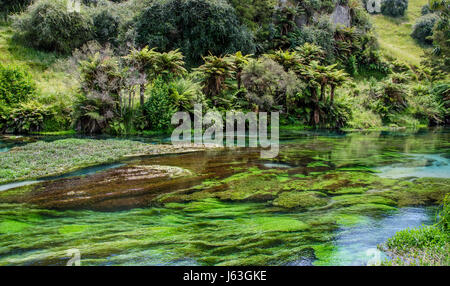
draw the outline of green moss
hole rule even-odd
[[[367,217],[366,217],[362,215],[357,215],[341,214],[337,214],[333,216],[338,224],[344,226],[352,226],[365,223],[368,221]]]
[[[110,139],[105,140],[83,139],[65,139],[49,142],[39,141],[35,143],[31,143],[21,147],[17,147],[3,153],[0,159],[0,178],[0,183],[30,179],[57,175],[95,165],[115,162],[125,156],[172,153],[187,151],[186,148],[178,148],[166,145],[159,145],[147,144],[135,141]]]
[[[258,217],[254,219],[246,219],[238,220],[238,222],[243,228],[245,232],[284,232],[301,231],[307,229],[309,226],[306,224],[293,218],[283,217]]]
[[[90,227],[87,225],[65,225],[67,226],[63,226],[58,229],[58,232],[62,234],[68,234],[81,232],[85,231]]]
[[[306,191],[304,192],[284,192],[279,195],[273,202],[273,206],[279,206],[289,208],[309,208],[321,206],[326,205],[328,200],[325,197],[325,195],[319,192]]]
[[[342,195],[334,197],[333,198],[333,203],[340,206],[349,206],[357,204],[380,204],[390,206],[395,206],[397,205],[395,201],[389,199],[382,196],[372,195]]]
[[[13,233],[20,232],[25,229],[29,227],[30,225],[26,223],[12,220],[7,220],[0,223],[0,233],[7,234]]]
[[[326,167],[329,167],[329,165],[320,161],[315,161],[317,162],[312,162],[307,165],[308,168]]]

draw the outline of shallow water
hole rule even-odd
[[[449,178],[450,174],[450,159],[447,157],[445,157],[441,154],[404,154],[411,158],[411,162],[400,163],[392,165],[377,168],[378,171],[380,171],[380,176],[388,178],[417,177],[428,177],[445,178]]]
[[[271,161],[260,159],[258,149],[242,149],[139,158],[111,165],[98,166],[52,178],[31,185],[5,190],[0,193],[0,265],[65,265],[69,259],[67,249],[80,250],[82,265],[365,265],[386,257],[375,248],[399,230],[433,223],[437,205],[444,194],[450,192],[449,179],[450,133],[445,129],[414,132],[333,133],[326,131],[309,132],[305,131],[282,134],[282,143],[279,156]],[[155,166],[176,166],[177,176],[164,175],[161,171],[155,175]],[[138,140],[153,141],[146,138]]]

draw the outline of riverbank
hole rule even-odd
[[[390,266],[446,266],[450,265],[450,234],[449,230],[450,220],[450,195],[447,195],[444,201],[442,209],[437,216],[438,222],[434,225],[402,230],[398,232],[392,237],[388,239],[385,243],[378,246],[378,248],[388,253],[391,258],[383,262],[383,265]]]

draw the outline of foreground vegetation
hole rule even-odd
[[[391,257],[391,259],[383,263],[386,265],[400,265],[439,266],[448,266],[450,263],[450,231],[449,227],[450,223],[450,195],[447,195],[444,201],[442,209],[437,217],[438,221],[435,225],[412,229],[406,229],[397,233],[384,244],[379,247],[388,252]]]

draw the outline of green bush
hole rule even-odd
[[[421,43],[428,44],[432,44],[432,40],[431,36],[433,35],[433,28],[437,20],[438,16],[434,14],[428,14],[423,16],[418,19],[413,27],[413,31],[411,35],[412,37]]]
[[[179,48],[186,57],[186,61],[190,66],[202,63],[202,57],[209,54],[218,55],[230,54],[239,51],[246,53],[250,53],[254,52],[255,48],[252,35],[248,29],[240,24],[234,9],[225,0],[169,0],[167,1],[154,1],[135,19],[136,25],[136,41],[138,45],[143,46],[157,47],[161,51],[165,51],[174,50]]]
[[[111,6],[107,5],[105,6],[100,6],[96,8],[92,16],[94,30],[93,28],[94,36],[95,40],[101,44],[110,43],[116,46],[119,32],[120,18],[115,10]]]
[[[260,111],[270,111],[277,107],[289,107],[289,102],[300,88],[300,83],[299,81],[293,72],[286,72],[282,66],[273,60],[265,57],[263,57],[257,60],[251,60],[249,64],[242,70],[242,82],[247,91],[246,99],[250,105],[248,109],[257,109]]]
[[[431,90],[427,87],[419,84],[413,87],[410,95],[408,98],[408,104],[412,115],[420,120],[425,123],[434,125],[443,123],[445,111],[443,105],[439,100],[437,96],[431,92]]]
[[[68,53],[92,39],[92,20],[82,7],[81,13],[68,11],[66,0],[42,0],[35,2],[30,6],[21,14],[13,17],[13,24],[17,31],[16,35],[26,43],[38,49],[50,51],[55,51],[63,53]]]
[[[423,6],[421,10],[421,14],[422,16],[427,14],[431,13],[431,10],[429,4],[427,4]]]
[[[296,29],[291,33],[288,36],[290,44],[290,48],[294,48],[302,45],[306,43],[311,43],[321,47],[325,52],[328,61],[332,62],[335,58],[335,43],[336,43],[334,38],[335,30],[333,26],[328,19],[324,18],[320,18],[318,22],[314,25],[309,26],[305,26],[299,29]]]
[[[408,0],[383,0],[383,1],[381,5],[381,13],[384,15],[395,17],[403,16],[408,7]]]
[[[85,60],[80,62],[81,84],[81,92],[77,95],[77,99],[74,108],[74,122],[76,130],[83,133],[99,133],[104,132],[108,129],[111,122],[118,117],[120,110],[120,103],[123,102],[120,97],[121,89],[123,86],[123,76],[118,59],[114,57],[111,50],[105,49],[90,56]]]
[[[20,67],[16,67],[4,66],[0,64],[0,105],[3,104],[10,106],[18,104],[27,100],[34,95],[36,91],[34,83],[31,78],[27,71]]]
[[[51,116],[51,112],[47,107],[36,101],[30,101],[26,103],[22,103],[18,106],[12,109],[7,120],[7,131],[14,133],[27,133],[43,131],[44,124],[44,120],[50,116]]]
[[[0,11],[5,13],[7,14],[12,13],[19,12],[25,9],[32,1],[33,0],[0,0]]]
[[[166,130],[171,128],[171,118],[173,114],[177,111],[174,106],[171,98],[170,93],[169,85],[163,80],[160,77],[155,80],[151,89],[149,89],[148,95],[148,99],[145,103],[144,107],[144,111],[149,129],[155,131]]]

